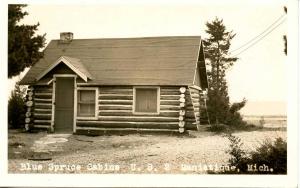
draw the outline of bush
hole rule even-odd
[[[209,127],[208,128],[209,131],[216,132],[216,133],[227,132],[230,130],[228,126],[223,124],[214,124]]]
[[[272,143],[271,141],[267,140],[259,147],[254,151],[247,154],[242,148],[241,148],[243,144],[240,138],[229,134],[228,138],[230,142],[230,149],[226,152],[232,155],[228,162],[231,166],[235,166],[240,171],[237,173],[247,174],[287,174],[287,143],[282,138],[278,138]],[[223,173],[236,173],[238,171],[230,172],[220,172]]]
[[[25,99],[26,88],[21,88],[17,82],[14,91],[11,92],[11,95],[8,102],[8,123],[10,128],[24,128],[24,123],[26,110]]]

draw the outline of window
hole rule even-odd
[[[159,113],[159,88],[135,88],[134,91],[134,112],[137,113]]]
[[[89,89],[86,88],[82,89],[78,89],[77,92],[77,116],[80,117],[97,117],[96,111],[96,104],[97,98],[96,100],[97,92],[96,94],[97,89]]]

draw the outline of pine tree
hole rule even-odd
[[[42,53],[39,51],[45,44],[45,35],[36,35],[36,31],[37,31],[39,24],[31,25],[23,25],[25,24],[20,25],[19,21],[29,14],[21,9],[27,6],[25,5],[18,5],[14,4],[12,5],[8,5],[8,77],[10,78],[19,74],[27,67],[31,66],[35,63],[42,57]]]
[[[245,105],[246,101],[244,100],[241,102],[230,105],[230,100],[228,94],[228,88],[225,76],[226,76],[226,71],[236,62],[238,58],[230,56],[229,50],[231,45],[231,41],[236,35],[231,31],[227,31],[222,19],[215,18],[211,23],[209,22],[206,23],[208,38],[203,41],[205,48],[205,54],[208,65],[208,82],[209,80],[208,99],[207,104],[210,121],[213,124],[219,125],[220,124],[229,124],[234,125],[242,123],[242,119],[238,111]]]
[[[25,103],[26,87],[24,86],[20,86],[17,82],[14,89],[11,93],[11,95],[8,102],[8,123],[10,128],[24,128],[24,123],[26,108]]]

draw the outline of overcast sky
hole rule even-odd
[[[232,30],[237,34],[232,43],[232,50],[237,49],[262,32],[281,16],[284,15],[283,7],[285,1],[275,0],[271,3],[235,4],[228,3],[220,4],[192,4],[136,5],[130,4],[114,5],[106,4],[88,5],[84,4],[78,5],[29,5],[25,10],[30,14],[24,18],[24,23],[29,24],[40,23],[38,34],[46,33],[47,44],[51,39],[59,39],[59,32],[73,32],[75,39],[83,38],[128,37],[162,36],[183,35],[200,35],[205,38],[205,23],[212,20],[216,17],[222,18],[228,30]],[[250,101],[286,101],[286,81],[286,57],[283,52],[284,46],[282,37],[287,31],[287,23],[285,22],[251,48],[238,55],[239,60],[235,64],[228,72],[229,93],[232,101],[238,101],[245,98]]]

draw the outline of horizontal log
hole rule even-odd
[[[191,90],[190,94],[193,96],[194,95],[199,96],[200,94],[200,92],[196,90]]]
[[[111,95],[115,94],[118,95],[116,94],[129,95],[133,95],[133,90],[128,91],[130,90],[123,90],[117,91],[113,90],[103,91],[99,90],[101,91],[98,93],[103,94],[110,94]]]
[[[185,105],[185,109],[191,109],[189,108],[193,109],[195,107],[191,104],[193,103],[186,102]]]
[[[37,93],[36,92],[35,97],[40,98],[47,99],[51,99],[52,97],[52,93]]]
[[[148,134],[155,135],[153,134],[172,135],[181,135],[181,133],[179,133],[177,129],[153,129],[135,128],[101,128],[85,127],[81,127],[77,129],[76,130],[76,134],[85,135],[118,135],[131,134],[135,134],[139,133],[140,134]]]
[[[121,104],[132,105],[133,101],[131,100],[100,100],[98,101],[99,105],[104,104]]]
[[[194,118],[185,118],[184,121],[187,122],[196,122],[196,119]]]
[[[168,91],[160,90],[160,95],[180,95],[180,92],[177,90],[172,91]]]
[[[129,90],[128,89],[130,90],[131,89],[132,91],[133,87],[134,86],[102,86],[101,85],[100,90],[125,90],[123,89],[127,90],[125,89]]]
[[[51,114],[41,114],[35,113],[34,116],[35,119],[40,120],[51,120]]]
[[[179,86],[160,86],[160,89],[163,90],[178,90],[179,88]]]
[[[34,108],[34,112],[37,113],[51,113],[52,112],[52,108],[48,109],[50,108],[46,109]]]
[[[173,87],[169,88],[165,87],[160,87],[160,91],[175,91],[180,92],[179,89],[179,87]]]
[[[133,114],[132,110],[103,110],[99,112],[100,117],[101,116],[154,116],[171,117],[178,117],[179,113],[178,111],[161,111],[159,114],[155,115],[151,114],[147,115],[143,114]]]
[[[39,102],[50,102],[51,104],[52,100],[53,99],[46,99],[38,98],[34,98],[34,101]]]
[[[196,98],[192,98],[192,102],[195,103],[200,103],[200,100]]]
[[[137,128],[156,129],[178,129],[178,123],[164,122],[129,122],[131,121],[126,122],[106,121],[77,121],[77,128],[89,127],[98,128]],[[191,124],[190,124],[184,128],[191,130],[195,130],[195,125]]]
[[[163,110],[180,110],[179,104],[178,106],[176,105],[162,105],[161,103],[160,108],[161,112]]]
[[[47,92],[43,93],[35,93],[35,96],[52,96],[52,93],[47,93],[49,92],[45,93]]]
[[[38,87],[40,88],[36,88],[34,91],[37,93],[52,93],[53,89],[52,91],[52,87]]]
[[[99,109],[100,111],[103,110],[132,110],[132,105],[115,105],[111,104],[107,105],[106,103],[106,105],[102,104],[99,105]]]
[[[187,118],[195,118],[195,114],[196,115],[194,111],[188,111],[185,116]]]
[[[35,103],[35,108],[48,109],[52,109],[52,104],[50,103]]]
[[[161,95],[160,98],[160,100],[179,100],[180,96],[178,95]]]
[[[34,125],[34,128],[46,129],[50,129],[52,127],[49,125]]]
[[[106,89],[100,88],[99,93],[102,94],[130,94],[128,95],[133,94],[133,89]]]
[[[178,123],[167,123],[149,122],[129,122],[131,121],[125,122],[107,121],[77,121],[77,127],[82,127],[86,126],[91,127],[112,128],[151,128],[155,129],[159,128],[174,129],[178,128]]]
[[[178,122],[178,117],[163,117],[157,116],[159,117],[140,116],[98,116],[99,120],[104,121],[126,121],[143,122]]]
[[[200,95],[195,93],[193,93],[191,94],[192,98],[200,98]]]
[[[34,123],[35,124],[46,125],[50,124],[49,125],[51,124],[51,120],[36,120],[35,118]]]
[[[163,105],[179,105],[179,100],[160,100],[160,104]]]
[[[99,95],[98,99],[101,100],[132,100],[133,98],[133,96],[132,95],[128,95],[112,94],[101,94],[103,95]]]

